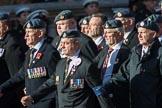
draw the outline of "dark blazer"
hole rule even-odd
[[[131,49],[135,46],[139,44],[138,35],[137,31],[134,29],[128,36],[126,40],[125,39],[125,44],[127,44],[127,46]]]
[[[58,97],[59,104],[59,108],[65,108],[63,107],[74,108],[99,108],[99,106],[96,106],[96,96],[95,96],[93,91],[94,87],[100,86],[101,84],[101,79],[100,81],[99,73],[97,69],[93,63],[89,60],[81,54],[80,54],[79,58],[81,58],[81,62],[75,69],[74,74],[68,76],[66,82],[64,82],[64,74],[66,58],[61,59],[58,63],[56,68],[56,72],[54,76],[43,84],[43,86],[41,86],[35,94],[31,95],[35,101],[36,100],[41,97],[39,95],[46,92],[47,94],[49,89],[50,91],[50,86],[53,87],[53,86],[57,87]],[[112,104],[107,95],[102,94],[98,96],[97,97],[102,108],[112,108]],[[82,82],[84,82],[82,88],[72,88],[73,81],[71,81],[76,79],[82,79]]]
[[[116,107],[117,108],[129,108],[129,84],[127,83],[118,83],[118,85],[116,85],[113,89],[112,87],[110,92],[109,88],[110,90],[110,88],[104,87],[107,89],[108,89],[110,94],[113,94],[113,99],[112,97],[113,102]],[[123,43],[117,55],[114,65],[112,74],[113,74],[112,76],[116,74],[116,72],[117,74],[120,67],[123,63],[128,57],[130,53],[130,49],[125,45]],[[103,64],[105,60],[106,56],[108,52],[108,46],[104,48],[98,55],[95,59],[95,61],[94,61],[97,65],[99,70],[101,71]],[[104,86],[107,84],[103,84]]]
[[[115,80],[122,76],[124,77],[119,79],[124,82],[129,81],[130,83],[130,90],[131,98],[130,96],[131,102],[131,104],[132,108],[161,108],[162,106],[161,102],[162,100],[162,79],[161,81],[162,71],[161,67],[162,65],[162,48],[158,40],[157,38],[151,45],[149,48],[147,53],[141,59],[142,45],[139,45],[132,49],[131,54],[128,60],[123,64],[118,73],[119,73],[116,77],[115,75],[111,82],[115,82]],[[108,83],[109,87],[113,85]]]
[[[10,32],[8,32],[4,34],[4,38],[0,40],[0,48],[4,50],[4,52],[0,58],[0,84],[4,83],[6,81],[12,77],[17,73],[19,69],[22,65],[24,61],[25,57],[25,53],[19,42],[18,42]],[[12,92],[8,93],[8,94],[0,99],[0,107],[5,108],[19,108],[21,104],[20,103],[17,95],[15,91]],[[16,91],[19,92],[20,95],[22,93],[17,89]]]
[[[23,65],[17,74],[12,78],[4,83],[0,86],[0,89],[3,93],[10,92],[10,90],[15,88],[25,81],[25,84],[27,95],[34,93],[38,87],[42,85],[46,80],[50,78],[50,76],[54,73],[56,66],[57,61],[60,59],[60,56],[57,50],[49,44],[48,45],[45,41],[44,43],[39,50],[36,56],[33,60],[29,67],[29,60],[30,50],[27,51],[25,61]],[[55,102],[53,102],[55,98],[55,94],[54,89],[50,88],[52,89],[48,92],[48,95],[47,95],[42,94],[44,97],[35,104],[35,103],[28,106],[28,108],[50,108],[55,107]],[[31,73],[35,73],[35,75],[31,77],[30,78]]]
[[[98,49],[96,45],[92,39],[86,35],[80,32],[81,34],[81,51],[84,55],[90,59],[93,59],[98,53]],[[60,36],[56,36],[58,37],[55,37],[51,44],[56,48],[58,48],[58,44],[60,43]]]
[[[106,44],[105,37],[97,47],[98,49],[98,54],[104,47],[108,46]]]

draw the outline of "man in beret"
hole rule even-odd
[[[138,33],[139,45],[138,45],[132,49],[131,54],[129,58],[122,66],[119,71],[117,76],[114,76],[111,80],[107,86],[108,87],[112,86],[112,84],[116,82],[116,78],[114,77],[118,77],[122,75],[125,77],[121,78],[120,77],[120,82],[130,82],[130,91],[131,107],[134,108],[161,108],[162,106],[161,102],[162,100],[162,79],[161,81],[162,73],[162,47],[158,39],[159,31],[159,26],[154,22],[146,20],[142,21],[137,24]]]
[[[127,46],[131,49],[139,43],[137,35],[137,31],[135,27],[135,19],[134,15],[130,12],[125,10],[119,10],[119,12],[118,10],[114,16],[115,20],[120,20],[122,22],[124,30],[124,43],[128,45]]]
[[[152,14],[156,13],[155,12],[155,9],[158,5],[158,0],[139,0],[139,5],[138,3],[137,8],[134,13],[135,15],[136,22],[139,22],[143,20]]]
[[[107,20],[104,26],[104,36],[107,46],[99,53],[95,59],[95,63],[96,63],[100,72],[101,79],[103,80],[103,85],[107,85],[105,84],[108,83],[112,76],[118,73],[119,68],[128,57],[130,53],[130,48],[129,50],[128,46],[123,43],[124,30],[122,26],[122,24],[120,20]],[[110,90],[112,91],[108,93],[111,94],[111,95],[113,103],[114,104],[116,108],[129,108],[129,84],[127,83],[119,83],[113,88],[106,88],[106,90],[110,91]]]
[[[146,20],[151,21],[152,21],[156,22],[159,26],[160,30],[159,37],[158,38],[161,44],[162,44],[162,16],[157,14],[154,14],[150,15],[150,16],[146,18]]]
[[[17,34],[17,39],[21,42],[24,49],[24,50],[28,50],[28,48],[26,44],[24,43],[26,43],[24,38],[25,36],[25,29],[24,31],[23,26],[26,22],[26,19],[30,12],[31,11],[29,7],[22,7],[18,9],[15,14],[16,14],[17,20],[16,28],[14,29],[17,31],[15,31]]]
[[[60,56],[57,50],[50,45],[52,44],[47,43],[44,39],[46,31],[45,28],[46,27],[44,21],[43,21],[40,19],[32,19],[25,23],[24,28],[26,32],[25,36],[26,42],[26,43],[30,48],[26,53],[26,58],[23,65],[15,76],[7,81],[0,85],[0,91],[2,96],[2,94],[4,95],[8,93],[14,89],[21,84],[24,84],[25,81],[26,92],[26,95],[32,95],[38,88],[41,85],[48,79],[49,79],[51,75],[53,75],[55,70],[57,61],[60,59]],[[42,94],[43,96],[43,98],[37,101],[32,101],[34,102],[26,107],[29,108],[51,108],[55,107],[55,93],[54,88],[51,88],[51,92],[50,90],[47,95]],[[24,99],[21,100],[21,101],[24,106]]]
[[[59,104],[59,108],[67,108],[65,107],[72,108],[100,108],[94,105],[96,105],[96,95],[98,99],[102,108],[112,108],[109,98],[107,98],[105,94],[104,96],[104,91],[102,88],[98,70],[94,64],[89,60],[80,52],[81,40],[80,32],[76,30],[72,29],[66,31],[65,31],[64,31],[61,37],[62,49],[63,52],[66,56],[66,58],[62,58],[58,63],[56,68],[56,72],[53,77],[44,83],[33,95],[29,96],[27,96],[23,97],[27,99],[25,104],[29,104],[33,101],[31,100],[35,101],[38,99],[42,97],[40,93],[48,93],[48,89],[49,91],[52,86],[57,87],[58,99]]]
[[[10,16],[8,14],[4,13],[0,13],[0,84],[4,83],[4,82],[13,77],[17,73],[19,69],[22,65],[24,61],[25,57],[25,52],[22,47],[18,41],[15,37],[15,35],[12,31],[10,25]],[[18,95],[21,95],[22,92],[18,89],[22,89],[18,87],[17,88],[16,90],[9,93],[4,96],[0,99],[0,107],[3,108],[20,108],[21,103],[19,101]],[[19,93],[17,96],[16,92]]]
[[[89,35],[89,21],[91,17],[89,16],[87,16],[83,18],[79,21],[79,25],[81,29],[80,31],[85,34],[88,35]]]
[[[33,19],[38,18],[43,20],[46,24],[46,36],[45,38],[50,44],[53,39],[56,33],[53,29],[50,23],[49,16],[49,15],[48,11],[43,9],[38,9],[40,10],[36,10],[30,13],[27,17],[27,21]]]
[[[91,15],[99,12],[99,1],[97,0],[85,0],[83,3],[84,11],[85,11],[87,15]]]
[[[52,45],[58,49],[58,50],[61,49],[60,44],[60,37],[63,32],[70,29],[76,29],[77,25],[77,24],[72,11],[70,10],[65,10],[61,12],[55,17],[54,23],[56,24],[57,28],[57,30],[58,36],[53,40]],[[90,59],[92,59],[97,55],[98,51],[97,47],[91,38],[84,34],[80,32],[81,36],[81,52]]]

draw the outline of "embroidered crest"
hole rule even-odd
[[[62,14],[60,17],[60,19],[64,19],[65,18]]]
[[[144,26],[144,22],[142,21],[140,24],[140,26]]]
[[[118,17],[121,17],[122,15],[121,11],[120,13],[119,11],[117,14]]]
[[[65,38],[67,35],[65,32],[62,37]]]
[[[83,24],[87,25],[86,24],[88,23],[87,20],[84,19],[83,22]]]
[[[108,28],[110,26],[107,24],[106,23],[105,28]]]
[[[30,28],[31,26],[29,22],[27,25],[27,28]]]

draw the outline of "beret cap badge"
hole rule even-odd
[[[64,19],[65,18],[63,14],[62,16],[61,14],[60,19]]]
[[[121,17],[122,15],[121,11],[120,13],[119,11],[117,14],[118,17]]]
[[[29,28],[31,27],[30,23],[28,23],[26,27]]]
[[[149,21],[152,21],[151,18],[146,19]]]
[[[68,35],[64,32],[63,36],[61,37],[65,37],[64,38]]]
[[[84,19],[83,22],[83,24],[87,24],[88,23],[87,20]]]
[[[108,28],[109,27],[107,23],[105,26],[105,28]]]
[[[144,22],[142,21],[140,24],[140,26],[144,26]]]

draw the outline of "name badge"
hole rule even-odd
[[[36,67],[38,68],[33,68],[27,69],[28,78],[30,79],[43,77],[47,75],[47,72],[45,67]]]
[[[71,79],[70,82],[70,88],[80,89],[84,88],[84,79]]]
[[[2,57],[4,53],[5,49],[1,48],[0,49],[0,57]]]

